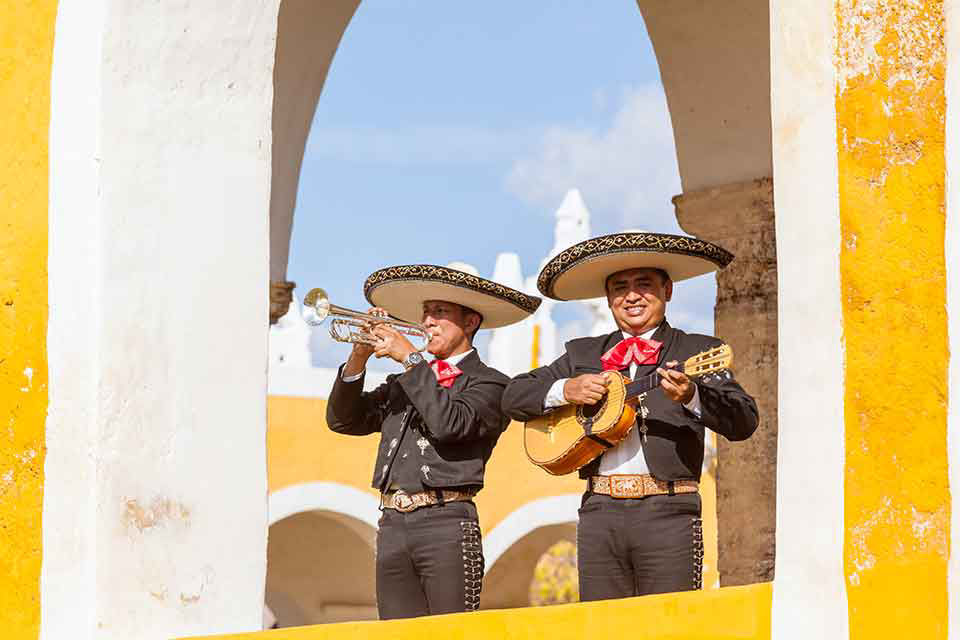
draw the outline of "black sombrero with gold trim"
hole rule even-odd
[[[482,315],[483,321],[480,328],[490,329],[506,326],[522,320],[536,311],[541,302],[540,298],[528,295],[499,283],[462,271],[446,267],[422,264],[393,266],[376,271],[367,278],[364,285],[364,295],[369,302],[386,310],[392,315],[402,320],[418,322],[422,315],[422,305],[427,300],[439,300],[456,303],[470,308]]]
[[[637,268],[657,268],[666,271],[673,281],[680,281],[708,273],[726,267],[735,257],[720,246],[688,236],[643,232],[624,232],[589,239],[572,246],[548,261],[538,277],[538,288],[545,296],[559,300],[580,300],[604,297],[606,280],[612,274],[623,270]]]

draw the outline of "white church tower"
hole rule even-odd
[[[533,365],[540,366],[550,363],[562,353],[563,346],[560,341],[553,313],[557,302],[545,298],[536,313],[522,323],[493,331],[488,354],[489,364],[511,376],[529,370]],[[550,252],[541,262],[538,271],[552,258],[566,248],[589,238],[591,234],[590,213],[578,189],[570,189],[555,214],[554,244]],[[537,273],[523,279],[519,257],[512,253],[503,253],[498,255],[493,279],[533,295],[540,295],[536,286]],[[613,324],[605,300],[583,302],[588,311],[592,336],[613,331]]]

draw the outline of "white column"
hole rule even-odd
[[[834,3],[830,0],[786,0],[771,3],[771,70],[774,184],[779,290],[779,428],[777,498],[777,547],[773,613],[773,638],[847,638],[847,602],[843,578],[844,488],[843,348],[839,264],[840,230],[838,199],[834,65]]]
[[[948,451],[949,481],[952,494],[950,556],[948,567],[949,639],[960,640],[960,72],[960,0],[948,0],[945,4],[946,22],[945,30],[947,51],[946,74],[946,234],[947,302],[950,361],[949,368],[948,429]]]
[[[265,447],[272,90],[278,0],[161,3],[133,0],[61,0],[57,27],[51,132],[50,285],[50,405],[44,510],[43,638],[151,639],[259,629],[262,612],[267,522]]]

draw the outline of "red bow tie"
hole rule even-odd
[[[445,388],[451,388],[455,379],[462,374],[461,370],[455,366],[450,364],[443,360],[435,359],[429,364],[434,373],[438,383]]]
[[[628,368],[631,364],[644,365],[653,365],[657,364],[662,343],[652,340],[648,340],[638,337],[632,337],[623,340],[603,355],[601,359],[604,371],[611,370],[620,370]]]

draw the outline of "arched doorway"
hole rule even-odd
[[[576,520],[580,494],[570,494],[534,500],[515,510],[490,532],[484,539],[484,550],[487,566],[481,599],[481,609],[492,609],[530,606],[529,590],[536,564],[547,550],[562,539],[576,543]]]
[[[270,495],[270,525],[268,537],[266,587],[266,604],[278,627],[286,627],[354,620],[376,619],[374,569],[376,526],[379,513],[376,502],[371,496],[353,488],[335,483],[305,483],[278,490]]]
[[[535,567],[545,553],[559,541],[576,542],[576,523],[572,521],[565,523],[541,526],[534,529],[525,535],[515,543],[492,564],[485,575],[481,600],[481,609],[491,609],[525,607],[530,605],[530,589]]]
[[[765,418],[762,429],[749,443],[721,444],[720,483],[738,490],[720,488],[721,534],[725,585],[768,579],[773,575],[774,483],[776,453],[776,378],[768,374],[776,365],[776,259],[774,247],[769,112],[769,79],[766,5],[745,0],[714,7],[669,7],[646,1],[636,3],[653,44],[670,110],[683,192],[672,201],[680,224],[689,232],[732,248],[739,257],[720,284],[717,328],[738,352],[738,373],[745,386],[758,397]],[[359,0],[341,0],[323,5],[305,0],[283,0],[280,6],[274,86],[273,188],[271,194],[271,276],[276,294],[288,290],[286,270],[299,172],[312,118],[329,69],[345,31],[360,4]],[[756,72],[731,77],[729,68],[748,68]],[[746,538],[740,533],[750,527],[754,532]]]
[[[266,603],[275,618],[278,628],[352,620],[376,619],[374,571],[374,543],[376,531],[369,525],[353,517],[329,511],[311,510],[289,516],[271,525],[268,537],[266,589]]]

